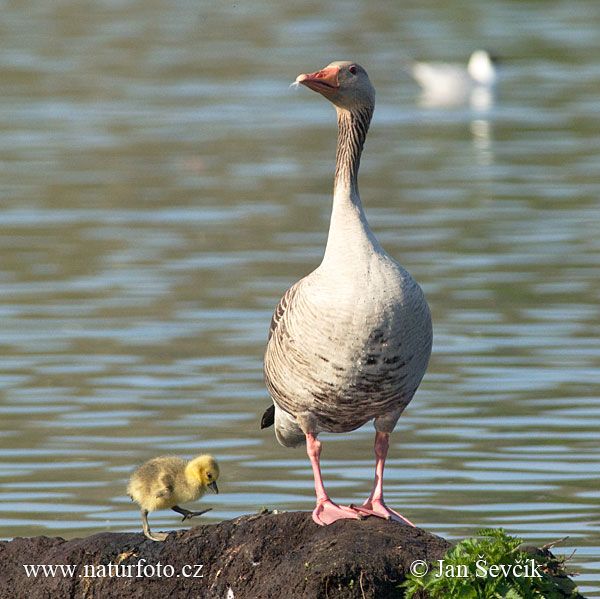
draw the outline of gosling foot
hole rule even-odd
[[[143,530],[144,535],[149,539],[155,541],[164,541],[167,537],[169,533],[152,533],[149,526],[147,518],[148,516],[148,510],[142,510],[141,515],[142,516]]]
[[[149,530],[148,532],[144,531],[145,536],[149,539],[155,541],[163,541],[167,538],[168,534],[169,533],[153,533]]]
[[[180,507],[176,505],[171,508],[174,511],[182,515],[183,516],[182,521],[189,519],[196,516],[199,516],[211,510],[213,508],[209,508],[199,511],[192,512],[186,509]]]

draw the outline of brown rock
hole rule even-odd
[[[342,520],[325,527],[314,525],[309,512],[247,515],[231,520],[174,532],[163,542],[152,542],[139,533],[102,533],[85,538],[66,541],[61,538],[18,538],[0,543],[0,597],[8,599],[120,599],[176,597],[180,599],[283,599],[400,598],[404,594],[396,587],[402,582],[410,564],[417,559],[429,561],[440,559],[449,545],[448,541],[420,529],[372,517],[362,520]],[[59,570],[53,575],[39,570],[37,576],[27,576],[24,565],[74,565],[74,574]]]

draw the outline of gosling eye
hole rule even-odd
[[[212,479],[212,474],[210,473],[208,473],[207,476],[208,479]]]
[[[355,65],[351,65],[349,68],[350,73],[355,74],[357,73],[357,69]]]

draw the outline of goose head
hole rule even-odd
[[[203,488],[207,488],[213,492],[218,494],[218,488],[216,482],[219,476],[219,467],[215,458],[209,455],[204,455],[193,459],[186,465],[185,474],[187,480],[194,483]]]
[[[374,107],[375,99],[375,90],[364,68],[355,62],[345,61],[334,61],[324,68],[313,73],[299,75],[295,81],[319,93],[334,104],[337,108],[351,111]]]
[[[484,85],[490,85],[494,83],[496,78],[496,71],[495,64],[498,59],[486,50],[475,50],[470,57],[467,68],[470,76],[476,83]]]

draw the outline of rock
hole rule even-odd
[[[14,599],[123,599],[169,597],[203,599],[305,599],[400,598],[404,594],[396,587],[403,581],[410,564],[416,560],[434,561],[441,558],[449,545],[448,541],[420,529],[373,517],[362,520],[342,520],[325,527],[314,525],[309,512],[289,512],[248,515],[216,524],[199,526],[171,533],[165,542],[152,542],[139,533],[101,533],[86,538],[68,540],[44,537],[18,538],[0,543],[0,597]],[[40,567],[36,577],[31,570],[28,577],[24,565],[47,564],[46,575]],[[58,567],[73,565],[72,574]],[[57,566],[53,576],[47,566]]]

